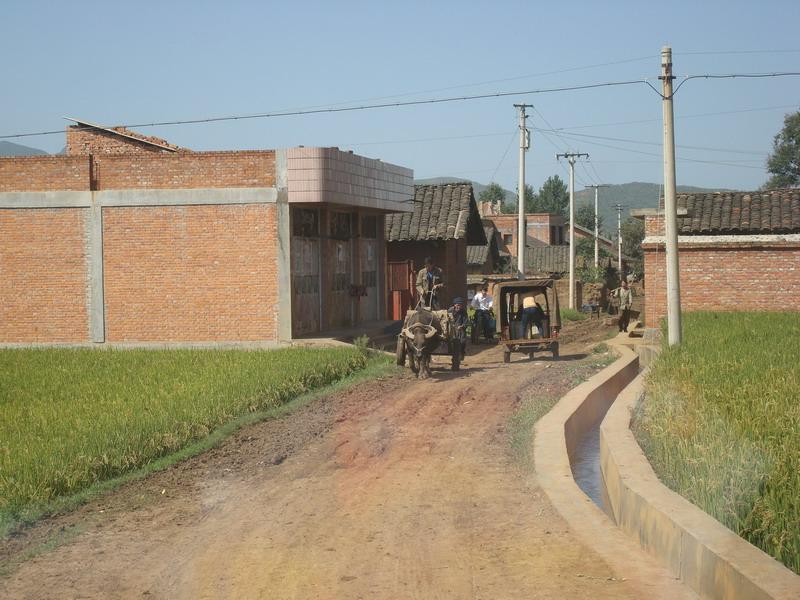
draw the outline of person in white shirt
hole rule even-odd
[[[471,306],[475,310],[474,325],[478,330],[483,329],[484,336],[488,339],[493,338],[493,332],[489,331],[490,311],[493,305],[493,300],[492,296],[488,294],[488,285],[484,284],[480,290],[476,293],[471,302]],[[478,337],[473,337],[474,341]]]

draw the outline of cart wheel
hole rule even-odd
[[[452,355],[452,360],[451,367],[452,371],[459,371],[460,367],[461,355],[461,348],[457,344]]]
[[[509,350],[505,350],[504,353],[503,358],[503,362],[506,363],[510,363],[511,356],[511,352]]]
[[[559,356],[559,347],[558,343],[557,343],[553,345],[552,350],[552,354],[554,358],[558,358]]]
[[[406,359],[406,352],[405,341],[401,335],[398,338],[396,349],[396,364],[399,366],[404,366]]]

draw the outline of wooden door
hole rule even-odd
[[[414,294],[415,278],[414,266],[412,261],[408,261],[387,262],[387,278],[388,288],[387,293],[388,313],[388,317],[394,320],[400,320],[404,319],[407,311],[411,306]]]

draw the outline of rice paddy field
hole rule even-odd
[[[0,526],[13,520],[32,505],[43,504],[136,469],[206,436],[216,428],[246,413],[261,411],[280,405],[299,395],[338,380],[367,366],[366,353],[356,348],[316,349],[295,348],[278,350],[104,350],[82,349],[0,349]]]
[[[649,460],[663,482],[758,547],[785,564],[796,573],[800,573],[800,313],[722,313],[700,312],[684,315],[684,343],[678,348],[666,348],[651,369],[646,386],[646,396],[634,418],[634,431]]]

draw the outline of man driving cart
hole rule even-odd
[[[431,257],[425,257],[424,262],[425,266],[418,273],[416,283],[416,288],[419,298],[419,302],[433,310],[439,310],[441,307],[439,297],[444,286],[443,274],[441,269],[435,266]]]

